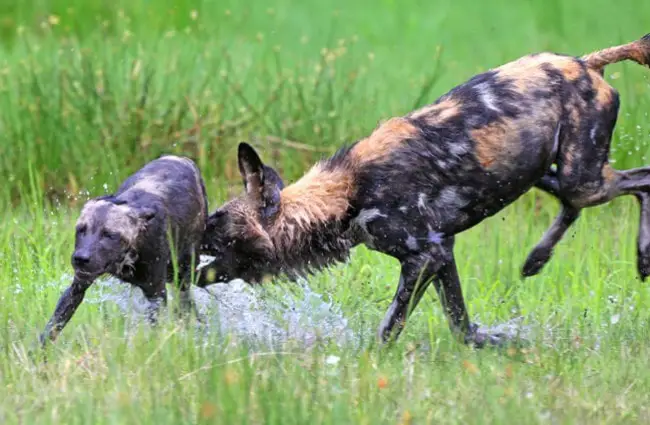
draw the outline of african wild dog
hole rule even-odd
[[[187,158],[168,155],[154,160],[132,175],[120,186],[115,194],[92,199],[85,204],[76,225],[75,248],[71,260],[74,271],[73,282],[62,295],[50,320],[41,336],[41,343],[45,344],[48,339],[54,340],[70,319],[84,298],[85,292],[98,276],[107,273],[139,287],[151,304],[148,318],[153,321],[161,303],[166,303],[166,282],[173,277],[173,258],[177,260],[181,293],[181,303],[184,310],[190,307],[189,289],[191,273],[198,259],[198,249],[207,221],[207,201],[203,180],[195,163]]]
[[[359,243],[397,258],[401,264],[401,276],[396,293],[378,332],[383,341],[399,335],[412,308],[416,306],[431,280],[437,289],[452,331],[467,342],[478,346],[503,342],[506,336],[483,331],[470,322],[464,301],[453,251],[455,236],[493,215],[535,186],[554,194],[563,204],[562,213],[527,263],[535,262],[535,253],[548,253],[581,208],[602,204],[620,195],[638,194],[644,208],[641,227],[645,256],[650,222],[650,167],[624,171],[614,170],[608,163],[609,147],[619,108],[619,93],[602,79],[605,65],[629,59],[644,65],[650,65],[650,34],[637,41],[580,57],[543,53],[526,56],[476,76],[439,98],[435,103],[383,123],[372,134],[318,163],[295,183],[282,188],[276,173],[269,173],[254,150],[245,143],[239,146],[239,164],[246,192],[210,214],[201,250],[217,259],[202,272],[199,284],[240,277],[255,283],[267,275],[304,273],[346,258],[351,248]]]

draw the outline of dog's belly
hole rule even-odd
[[[517,199],[535,185],[549,169],[555,160],[559,146],[561,126],[555,116],[544,120],[540,120],[538,125],[530,125],[525,121],[512,121],[508,130],[495,135],[491,134],[467,132],[473,143],[473,155],[466,155],[453,174],[447,174],[441,184],[431,180],[432,207],[439,218],[440,231],[444,233],[457,233],[476,225],[484,219],[495,214]],[[456,197],[449,194],[459,194]]]
[[[451,185],[445,186],[427,201],[426,205],[438,231],[444,234],[455,234],[468,229],[482,221],[486,218],[494,215],[513,202],[530,189],[545,174],[545,169],[541,167],[533,169],[523,170],[519,173],[509,176],[485,174],[479,183],[476,178],[458,179]]]

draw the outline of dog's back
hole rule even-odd
[[[578,58],[547,53],[528,56],[478,75],[451,90],[435,102],[403,117],[391,119],[344,153],[357,188],[353,203],[357,210],[370,209],[384,210],[390,204],[413,212],[419,216],[425,208],[436,218],[430,224],[451,233],[457,233],[492,215],[530,188],[530,184],[544,175],[559,153],[564,154],[565,163],[576,159],[574,145],[582,136],[605,131],[604,122],[615,120],[618,104],[618,93],[604,81],[599,73],[589,68]]]
[[[207,200],[203,180],[197,166],[188,158],[170,155],[166,155],[148,163],[142,168],[124,181],[115,194],[115,198],[127,200],[131,205],[145,204],[158,206],[164,210],[168,224],[179,244],[184,247],[187,243],[195,244],[204,230],[207,216]]]

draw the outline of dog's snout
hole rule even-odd
[[[84,266],[88,264],[90,260],[90,256],[88,254],[84,253],[75,253],[73,256],[73,264],[76,266]]]

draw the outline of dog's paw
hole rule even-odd
[[[523,277],[530,277],[538,274],[541,270],[547,263],[551,257],[552,251],[543,249],[534,249],[529,255],[525,262],[521,272]]]

